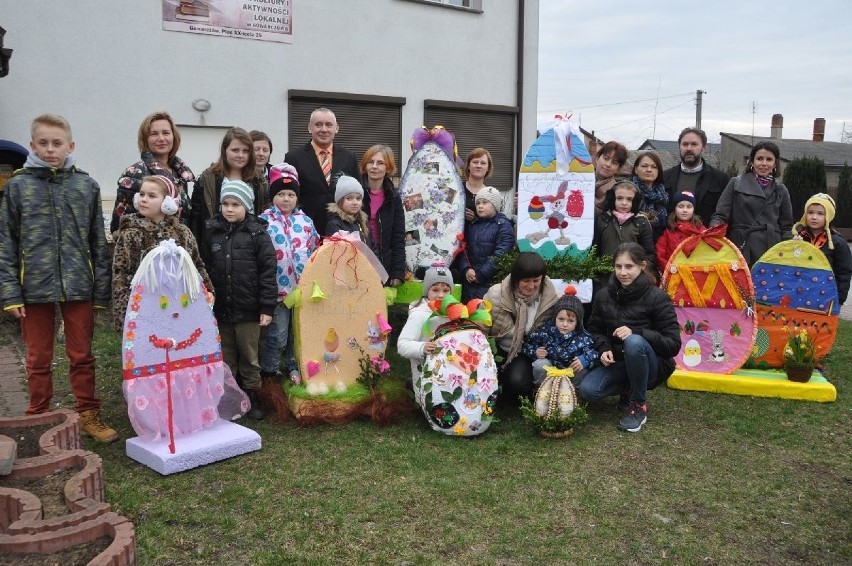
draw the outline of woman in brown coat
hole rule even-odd
[[[521,395],[531,395],[533,391],[532,361],[520,352],[525,336],[553,318],[552,310],[558,298],[552,282],[546,275],[546,265],[542,257],[533,252],[521,252],[515,262],[510,273],[502,282],[491,287],[484,298],[492,303],[492,325],[487,333],[494,338],[504,359],[501,363],[498,379],[503,388],[503,395],[510,399],[516,399]]]

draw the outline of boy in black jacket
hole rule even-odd
[[[270,325],[277,300],[276,256],[272,242],[266,230],[266,222],[253,215],[253,191],[244,181],[228,181],[222,184],[220,201],[221,205],[220,213],[206,222],[201,252],[207,270],[213,282],[215,293],[214,313],[217,317],[224,360],[235,375],[239,373],[252,406],[247,416],[256,420],[264,419],[265,413],[258,402],[257,392],[261,385],[259,354],[260,327]]]

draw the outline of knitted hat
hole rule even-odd
[[[239,201],[246,209],[250,213],[254,213],[253,204],[254,198],[252,189],[244,182],[240,180],[230,181],[230,180],[223,183],[221,188],[220,203],[224,202],[225,198],[230,197]]]
[[[423,296],[426,297],[430,288],[437,283],[445,283],[452,289],[454,284],[452,275],[448,267],[441,262],[437,262],[427,269],[423,277]]]
[[[335,185],[334,202],[338,202],[348,195],[354,193],[360,194],[363,198],[364,191],[363,188],[358,180],[352,177],[345,175],[341,175],[337,180]]]
[[[269,171],[269,184],[268,198],[270,201],[282,190],[290,190],[294,192],[299,199],[300,195],[300,185],[297,171],[293,166],[285,162],[271,167]]]
[[[500,211],[503,203],[503,199],[499,191],[495,187],[487,186],[477,192],[475,196],[475,202],[484,199],[493,204],[496,211]]]
[[[581,301],[576,295],[576,289],[572,284],[565,287],[564,295],[559,298],[554,307],[554,320],[562,310],[572,311],[576,316],[577,320],[576,330],[583,330],[583,325],[584,309]]]
[[[796,235],[799,229],[807,227],[807,211],[809,206],[815,204],[823,206],[825,210],[825,216],[826,220],[824,229],[828,237],[828,247],[833,250],[833,242],[831,236],[830,222],[834,219],[836,212],[836,207],[835,202],[832,197],[824,193],[817,193],[810,197],[805,204],[802,218],[793,228],[793,234]]]
[[[691,203],[695,208],[696,204],[696,199],[693,193],[688,191],[684,191],[679,193],[675,194],[673,201],[673,206],[676,207],[678,203],[685,201]]]

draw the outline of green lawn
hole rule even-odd
[[[140,564],[327,564],[331,563],[412,564],[696,564],[827,564],[852,562],[852,520],[849,515],[852,492],[852,405],[848,391],[848,369],[852,363],[852,323],[841,321],[839,340],[827,362],[828,379],[839,389],[839,401],[826,404],[687,392],[660,388],[649,394],[649,422],[639,435],[619,433],[614,402],[590,407],[591,421],[566,440],[545,440],[531,434],[517,413],[504,414],[483,436],[462,440],[433,432],[418,412],[385,429],[368,422],[300,429],[299,424],[245,423],[263,437],[262,451],[165,478],[125,457],[123,441],[105,447],[86,439],[85,446],[103,456],[108,503],[135,523]],[[119,385],[119,336],[100,326],[95,340],[104,418],[126,438],[133,436]],[[74,403],[59,387],[64,380],[57,379],[57,400],[67,407]],[[404,376],[409,362],[391,356],[394,370]],[[405,316],[397,307],[390,318],[398,333]]]

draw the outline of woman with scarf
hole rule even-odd
[[[173,182],[178,191],[183,207],[177,214],[182,223],[187,224],[189,213],[189,201],[188,184],[195,181],[195,176],[188,166],[176,155],[180,148],[181,136],[169,114],[161,111],[152,113],[143,120],[138,130],[137,142],[141,155],[141,159],[126,169],[119,178],[116,198],[110,226],[111,233],[118,230],[121,216],[137,212],[133,203],[134,195],[138,193],[143,177],[159,175],[165,177]]]
[[[597,151],[594,164],[595,170],[595,217],[605,211],[604,204],[606,192],[613,187],[616,181],[615,177],[620,169],[624,166],[628,158],[628,151],[625,146],[615,141],[610,141],[605,144]]]
[[[643,198],[642,212],[647,216],[653,229],[653,240],[655,243],[665,229],[668,215],[668,193],[664,185],[662,164],[655,152],[641,152],[633,163],[633,183],[639,187]]]
[[[492,286],[484,296],[492,305],[492,326],[486,331],[494,338],[503,358],[497,379],[503,388],[502,395],[507,399],[515,400],[522,395],[531,395],[534,388],[533,384],[532,361],[520,351],[527,334],[553,319],[552,310],[558,298],[552,282],[546,275],[546,265],[541,256],[533,252],[520,252],[509,275],[501,282]]]
[[[785,185],[775,181],[780,154],[778,146],[772,142],[762,141],[754,145],[750,153],[746,172],[730,181],[720,197],[715,213],[710,222],[710,228],[723,223],[728,223],[727,238],[739,247],[749,265],[753,264],[771,247],[781,241],[792,238],[793,215],[789,192]]]

